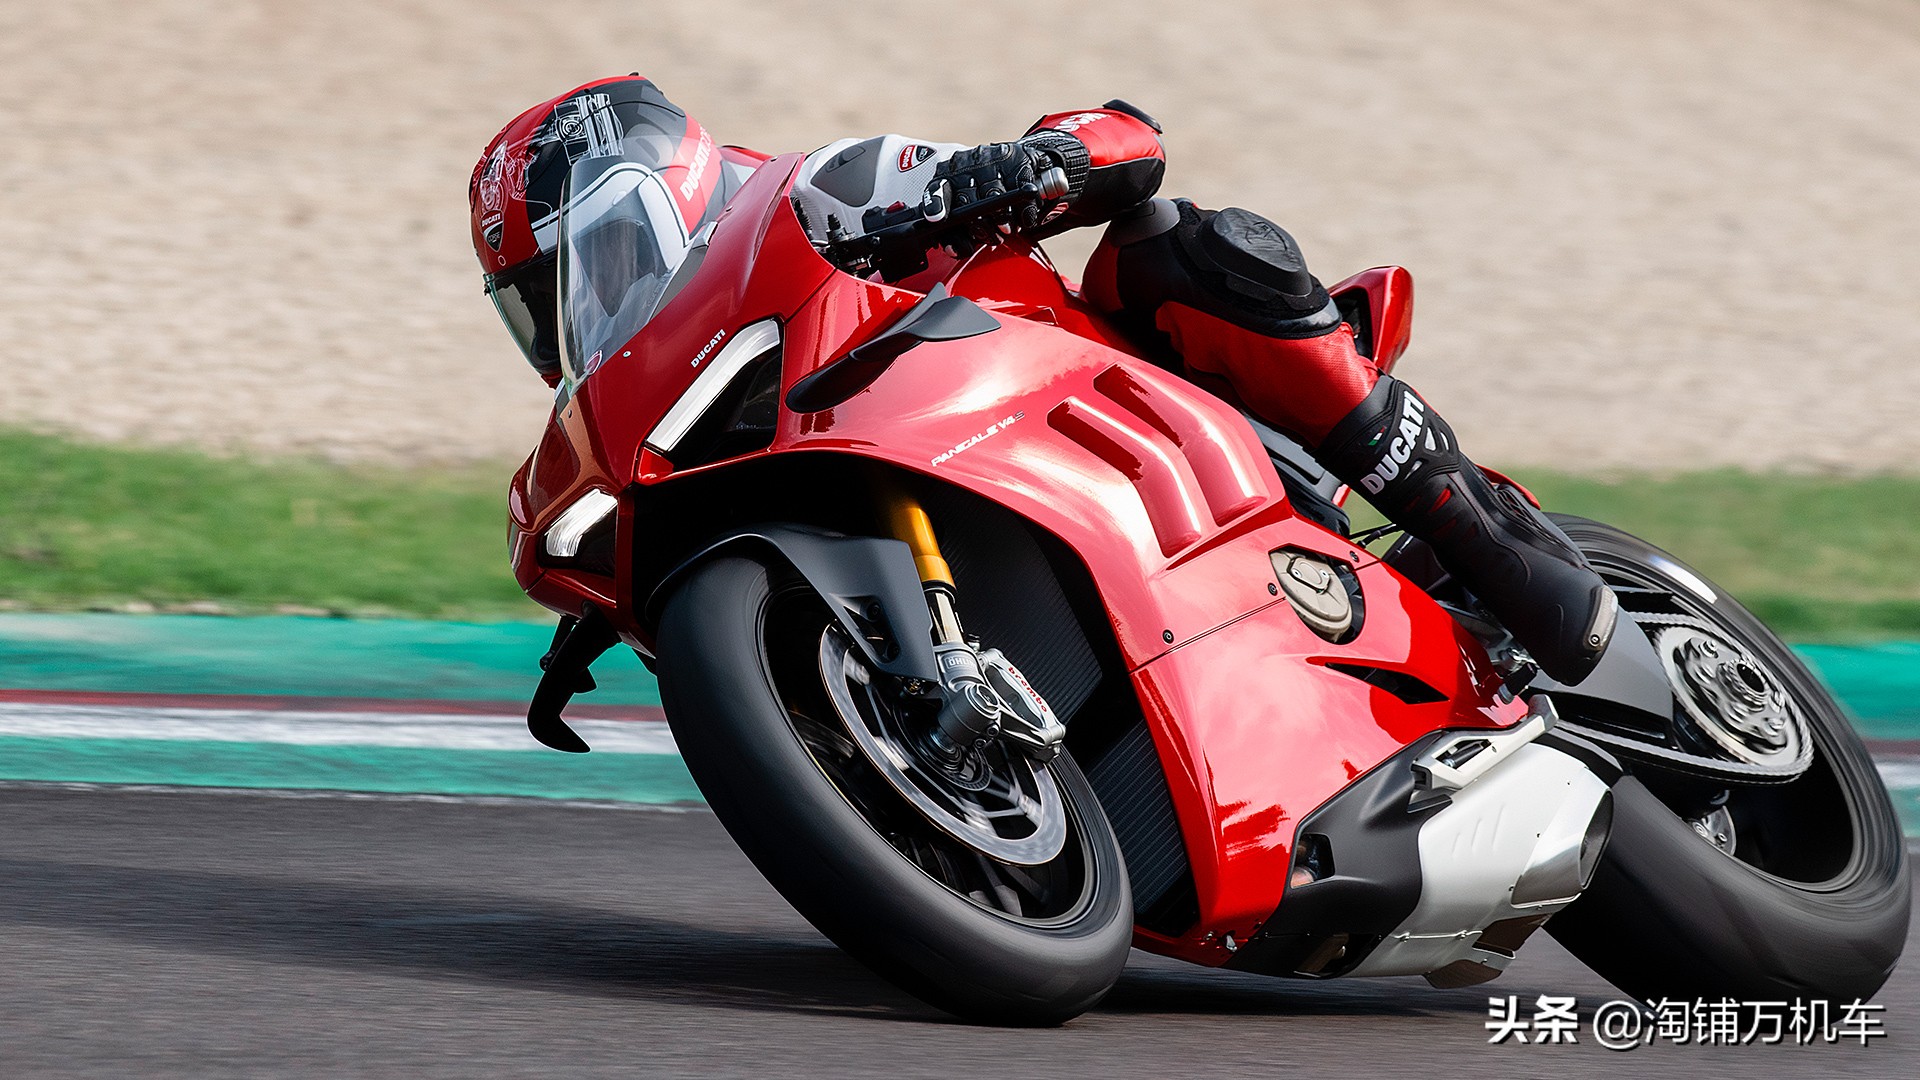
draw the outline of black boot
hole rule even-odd
[[[1405,384],[1384,375],[1364,401],[1336,426],[1315,454],[1322,463],[1393,521],[1432,547],[1442,566],[1476,596],[1552,679],[1571,686],[1590,674],[1611,640],[1618,606],[1611,591],[1567,537],[1512,487],[1494,484],[1459,451],[1449,425]]]

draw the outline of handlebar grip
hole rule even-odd
[[[915,248],[1028,200],[1054,202],[1066,194],[1070,186],[1064,169],[1050,166],[1035,180],[1000,194],[954,207],[950,183],[944,180],[929,189],[919,205],[886,212],[874,207],[866,212],[862,234],[831,242],[830,247],[843,257],[861,259],[880,256],[897,245]]]
[[[1068,175],[1064,169],[1058,166],[1052,166],[1043,171],[1038,179],[1039,189],[1038,194],[1040,198],[1050,201],[1058,200],[1068,194],[1070,187]]]
[[[946,219],[951,205],[951,183],[945,180],[940,180],[928,189],[919,206],[921,220],[929,224],[936,224]]]

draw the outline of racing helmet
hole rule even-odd
[[[628,215],[622,248],[651,279],[670,276],[688,248],[687,239],[716,218],[741,179],[702,126],[670,102],[652,82],[636,75],[591,82],[523,112],[491,140],[470,177],[469,192],[473,243],[484,274],[486,291],[526,360],[552,385],[563,377],[556,250],[560,247],[560,226],[578,163],[615,166],[653,178],[650,188],[664,195],[651,201],[649,213]]]

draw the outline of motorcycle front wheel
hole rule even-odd
[[[1886,981],[1902,951],[1908,930],[1912,888],[1901,825],[1867,750],[1830,693],[1763,623],[1702,575],[1660,549],[1610,525],[1556,513],[1553,518],[1615,590],[1623,612],[1618,634],[1647,634],[1675,701],[1669,718],[1611,711],[1573,689],[1553,695],[1571,729],[1586,729],[1619,755],[1632,774],[1615,785],[1613,832],[1590,889],[1546,925],[1549,932],[1600,975],[1636,998],[1769,1000],[1869,998]],[[1736,771],[1750,767],[1795,775],[1789,782],[1741,782]]]
[[[876,766],[876,751],[905,762],[913,749],[886,740],[907,726],[882,714],[888,700],[817,596],[782,566],[724,556],[695,569],[666,602],[659,627],[658,673],[665,712],[687,767],[723,825],[771,884],[822,933],[882,976],[928,1003],[974,1022],[1027,1026],[1060,1024],[1092,1007],[1118,979],[1130,946],[1132,911],[1126,874],[1116,839],[1083,775],[1065,752],[1043,767],[1005,751],[990,751],[948,790],[928,789],[912,800]],[[969,827],[1016,834],[1002,844],[987,832],[979,844],[965,843]],[[1022,839],[1043,840],[1039,858],[1021,858]]]

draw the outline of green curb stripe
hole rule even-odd
[[[528,623],[469,623],[414,620],[358,620],[286,616],[236,618],[220,616],[0,613],[0,685],[19,689],[188,694],[348,697],[525,702],[540,678],[538,661],[551,645],[553,626]],[[629,649],[615,649],[594,666],[601,688],[581,701],[597,705],[659,705],[656,683]]]
[[[1892,642],[1858,646],[1798,645],[1796,650],[1858,718],[1860,731],[1867,738],[1897,740],[1920,739],[1920,642]]]
[[[560,754],[548,750],[512,751],[167,740],[0,737],[0,779],[97,783],[509,796],[658,803],[698,802],[702,798],[678,756],[658,754]]]

